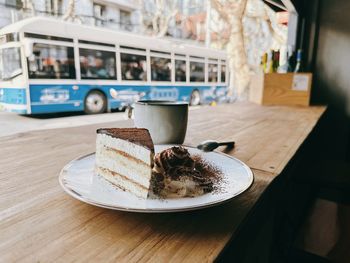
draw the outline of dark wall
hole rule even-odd
[[[301,17],[306,20],[306,24],[303,47],[304,53],[304,64],[307,70],[314,72],[313,88],[311,102],[314,104],[331,104],[350,115],[350,0],[313,0],[305,1],[295,0],[294,3]]]
[[[315,77],[314,83],[319,89],[319,94],[314,94],[313,100],[326,100],[349,113],[350,106],[350,0],[320,0],[319,24],[318,41],[314,67]]]
[[[335,137],[329,136],[329,140],[343,143],[347,150],[347,158],[350,162],[350,60],[350,0],[292,0],[298,12],[300,19],[305,19],[305,28],[303,45],[301,45],[300,27],[298,30],[297,48],[302,48],[304,52],[303,62],[307,71],[313,72],[313,81],[311,99],[311,104],[328,104],[333,114],[334,123],[330,128],[329,132],[333,129],[337,129],[343,135]]]

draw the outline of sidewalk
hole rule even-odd
[[[0,137],[28,131],[48,129],[71,127],[80,126],[98,123],[103,123],[123,120],[126,119],[126,114],[123,112],[109,113],[93,115],[83,115],[85,114],[77,115],[70,114],[72,115],[65,114],[68,116],[62,115],[50,115],[46,116],[42,115],[37,117],[29,116],[24,116],[13,113],[0,112]]]

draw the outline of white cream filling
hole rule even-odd
[[[136,161],[110,150],[107,150],[105,146],[101,145],[98,145],[96,151],[96,165],[103,168],[106,168],[121,175],[126,177],[135,182],[147,188],[149,188],[152,170],[151,171],[151,167],[143,163],[139,163]]]
[[[182,178],[182,180],[172,180],[168,177],[166,177],[164,181],[164,189],[160,192],[161,196],[169,198],[193,197],[205,194],[202,188],[190,178]]]
[[[99,146],[100,145],[104,145],[110,148],[113,148],[124,152],[138,159],[151,166],[153,165],[153,153],[148,149],[144,147],[131,142],[112,137],[106,134],[97,134],[96,144],[98,148]]]
[[[119,176],[115,176],[110,172],[97,167],[96,172],[102,176],[107,180],[113,184],[134,194],[139,197],[143,198],[147,198],[148,196],[148,190],[143,188],[138,185]]]

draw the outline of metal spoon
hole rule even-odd
[[[234,141],[228,142],[219,142],[212,140],[207,140],[202,142],[196,147],[199,149],[206,152],[212,151],[220,146],[227,145],[227,147],[233,148],[235,144],[235,142]]]

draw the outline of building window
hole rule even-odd
[[[171,81],[171,60],[166,58],[155,57],[151,57],[151,80],[154,81]]]
[[[221,67],[221,82],[226,82],[226,64],[222,64]],[[224,63],[226,62],[221,62]]]
[[[104,24],[105,20],[105,15],[106,7],[103,5],[97,3],[93,3],[93,13],[95,21],[95,25],[98,26],[100,26]]]
[[[208,64],[208,81],[211,82],[217,82],[218,78],[218,65],[216,64]]]
[[[22,9],[23,7],[23,2],[20,0],[5,0],[5,5],[11,7],[15,7],[17,9]]]
[[[110,51],[106,51],[94,50],[81,48],[79,49],[80,63],[81,79],[116,79],[116,72],[115,53]]]
[[[205,78],[204,67],[205,64],[201,62],[195,62],[191,61],[190,64],[190,81],[193,82],[204,82]]]
[[[125,30],[131,31],[132,30],[131,23],[131,13],[127,11],[123,10],[120,10],[120,27]]]
[[[35,43],[33,46],[33,55],[28,58],[28,64],[29,78],[34,79],[75,79],[74,51],[73,47],[68,47],[49,44],[45,44]]]
[[[186,82],[186,61],[182,60],[175,60],[175,81],[180,82]]]
[[[52,15],[62,15],[63,10],[62,9],[62,0],[46,0],[45,4],[46,8],[46,12]]]
[[[146,70],[146,56],[142,55],[138,55],[125,53],[120,53],[121,59],[122,80],[145,81],[146,81],[147,77]]]

